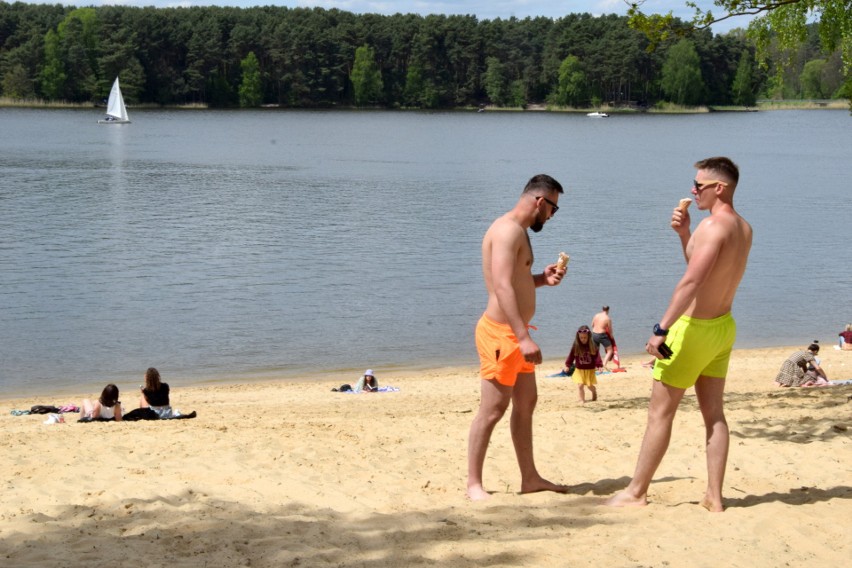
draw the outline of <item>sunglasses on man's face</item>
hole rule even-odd
[[[551,215],[555,215],[559,208],[553,201],[543,196],[537,196],[542,199],[551,206],[552,210],[552,211]]]
[[[693,184],[694,188],[697,192],[701,192],[704,188],[705,189],[711,185],[717,184],[728,185],[724,182],[719,180],[707,180],[703,182],[699,182],[698,180],[693,180]]]

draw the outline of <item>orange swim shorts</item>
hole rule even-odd
[[[483,315],[477,324],[475,334],[476,346],[480,357],[481,369],[481,377],[487,380],[496,379],[501,385],[514,386],[519,373],[534,373],[535,365],[526,361],[520,351],[519,344],[510,326],[496,322]]]

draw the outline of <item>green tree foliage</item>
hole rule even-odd
[[[736,75],[732,87],[732,99],[735,104],[743,106],[753,106],[756,102],[756,94],[754,88],[753,58],[751,54],[744,51],[741,57],[738,65]]]
[[[383,87],[380,69],[375,59],[375,52],[371,47],[364,45],[355,49],[355,58],[350,77],[353,85],[355,102],[358,106],[377,103],[381,98]]]
[[[58,33],[51,29],[45,34],[44,43],[45,63],[41,73],[41,91],[45,97],[52,100],[62,98],[65,93],[65,89],[66,75],[64,69],[64,61],[60,49],[60,41]]]
[[[510,92],[509,83],[506,70],[503,64],[495,57],[490,57],[486,59],[486,70],[483,82],[487,96],[492,103],[498,105],[505,105],[509,102]]]
[[[118,75],[127,101],[168,105],[200,103],[216,106],[239,106],[245,57],[254,52],[259,64],[261,101],[296,107],[350,106],[364,101],[353,80],[357,48],[369,45],[382,83],[379,95],[368,96],[365,104],[427,108],[476,106],[488,99],[512,106],[551,101],[570,92],[559,92],[562,64],[570,54],[577,58],[586,81],[581,99],[619,105],[651,105],[661,97],[662,68],[674,41],[660,41],[656,51],[648,52],[649,38],[629,26],[627,17],[572,14],[559,18],[513,18],[478,21],[474,16],[356,14],[319,8],[253,7],[140,8],[117,5],[92,8],[0,1],[0,87],[21,97],[26,91],[38,97],[83,101],[103,98]],[[708,104],[730,104],[742,52],[754,53],[753,40],[740,33],[717,35],[706,29],[690,32],[705,85],[703,100]],[[845,79],[840,48],[827,52],[818,29],[810,26],[808,36],[780,81],[774,79],[769,85],[785,95],[802,96],[799,78],[808,60],[825,60],[822,91],[837,96]],[[775,38],[766,52],[768,70],[753,65],[753,91],[764,93],[785,52]],[[823,12],[821,27],[829,20]]]
[[[804,69],[799,78],[804,98],[818,99],[827,98],[832,93],[824,89],[822,80],[823,72],[826,66],[826,61],[817,59],[810,61],[804,65]]]
[[[261,74],[259,62],[254,52],[250,52],[241,62],[242,77],[239,89],[239,106],[245,108],[252,108],[260,106],[262,102],[262,95]]]
[[[34,98],[35,92],[33,82],[29,74],[23,65],[18,64],[10,68],[4,73],[3,78],[2,85],[0,85],[0,91],[7,97],[18,99],[23,99]]]
[[[510,93],[509,102],[510,106],[524,108],[527,103],[527,84],[522,80],[519,79],[514,81],[510,85]]]
[[[560,66],[558,85],[554,99],[555,104],[566,106],[572,106],[579,107],[586,99],[585,93],[586,87],[586,77],[578,57],[570,55],[565,58]]]
[[[757,16],[748,24],[748,35],[755,41],[758,61],[764,67],[768,66],[773,43],[780,47],[784,55],[780,60],[777,82],[785,69],[793,64],[795,54],[799,47],[807,41],[809,22],[815,21],[823,48],[827,53],[839,49],[843,63],[844,88],[852,108],[852,14],[852,5],[849,0],[714,0],[714,4],[721,10],[722,15],[700,9],[692,2],[685,0],[685,4],[694,8],[695,12],[692,21],[685,27],[670,12],[666,15],[646,15],[641,11],[645,0],[624,0],[630,7],[628,12],[631,26],[644,31],[654,44],[664,41],[672,34],[684,34],[691,30],[707,28],[714,23],[738,16],[749,15]]]
[[[684,39],[673,46],[669,51],[662,69],[662,75],[661,88],[670,101],[682,105],[695,105],[700,103],[704,88],[704,83],[701,74],[699,57],[692,42]]]

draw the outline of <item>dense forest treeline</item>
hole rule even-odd
[[[646,36],[628,27],[627,17],[571,14],[559,19],[542,18],[479,20],[475,16],[358,15],[336,9],[271,7],[239,8],[217,7],[167,8],[112,6],[78,8],[71,6],[0,2],[0,96],[81,102],[102,100],[117,75],[127,102],[172,105],[200,103],[216,107],[276,105],[295,107],[374,105],[393,107],[442,108],[488,104],[517,107],[532,103],[578,106],[617,105],[653,105],[663,100],[688,105],[754,104],[755,98],[836,98],[845,96],[840,52],[822,53],[816,31],[791,62],[781,66],[781,55],[771,56],[768,70],[756,65],[753,46],[739,29],[721,36],[703,29],[649,51]]]

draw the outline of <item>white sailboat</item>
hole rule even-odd
[[[119,79],[116,77],[109,96],[105,118],[98,121],[99,124],[117,124],[130,123],[129,117],[125,105],[119,84]]]

